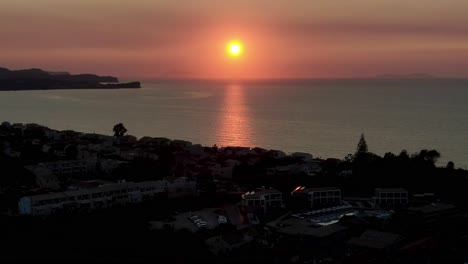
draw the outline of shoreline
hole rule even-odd
[[[25,91],[48,90],[88,90],[103,89],[107,90],[116,89],[138,89],[142,88],[141,83],[139,82],[118,83],[112,84],[90,84],[90,85],[78,83],[79,84],[73,83],[69,84],[72,86],[50,86],[33,88],[29,87],[25,87],[22,85],[28,85],[28,82],[19,84],[20,86],[16,87],[8,86],[8,83],[5,89],[2,87],[2,83],[0,80],[0,91]]]

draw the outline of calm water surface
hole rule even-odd
[[[283,150],[287,152],[302,151],[311,153],[319,157],[330,157],[343,158],[346,154],[354,152],[360,134],[365,133],[370,151],[382,155],[386,152],[399,153],[403,148],[412,153],[424,148],[437,149],[442,153],[441,165],[452,159],[458,167],[468,166],[468,80],[433,79],[429,80],[325,80],[294,82],[228,83],[214,82],[146,82],[143,89],[99,90],[60,90],[0,92],[0,120],[13,122],[36,123],[62,130],[66,129],[107,134],[111,134],[113,125],[122,121],[132,135],[138,136],[153,136],[187,140],[205,145],[231,145],[256,146]]]

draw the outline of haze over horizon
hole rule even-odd
[[[466,13],[468,2],[461,0],[416,0],[409,2],[401,0],[387,1],[354,0],[335,2],[298,0],[286,5],[281,1],[240,1],[224,2],[209,0],[175,2],[142,0],[130,1],[92,0],[72,1],[46,0],[35,1],[17,0],[0,3],[0,30],[2,37],[0,44],[0,66],[11,69],[38,68],[53,71],[67,70],[73,73],[92,73],[122,77],[161,78],[199,78],[203,79],[238,78],[254,79],[261,78],[300,78],[367,77],[382,74],[408,74],[421,72],[440,77],[468,77],[468,17]],[[225,55],[225,47],[231,39],[240,39],[244,47],[244,55],[235,61]]]

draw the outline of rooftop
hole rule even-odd
[[[340,189],[335,187],[321,187],[317,188],[306,188],[305,191],[313,192],[324,191],[340,191]]]
[[[53,199],[71,197],[79,195],[97,193],[101,193],[101,192],[118,190],[128,188],[148,187],[153,186],[160,186],[165,181],[147,181],[143,182],[133,183],[135,182],[118,183],[106,184],[93,188],[78,190],[74,190],[62,192],[49,193],[45,194],[35,195],[28,197],[33,201],[40,201]]]
[[[271,194],[281,194],[281,192],[277,190],[273,189],[268,189],[266,190],[261,190],[252,192],[248,192],[244,194],[246,197],[251,196],[259,196]]]
[[[326,226],[318,227],[306,221],[297,219],[290,218],[280,222],[275,226],[278,228],[278,232],[283,234],[294,235],[298,234],[311,236],[319,238],[328,236],[344,230],[349,229],[339,224],[331,224]]]
[[[401,235],[390,233],[373,230],[367,230],[359,237],[354,237],[350,239],[349,244],[362,247],[377,249],[383,249],[391,245],[396,243],[402,239]]]
[[[406,192],[408,191],[402,188],[375,188],[375,192]]]
[[[413,211],[417,211],[421,212],[425,214],[428,214],[442,211],[455,209],[456,208],[454,205],[442,203],[434,203],[430,204],[421,206],[417,206],[409,207],[408,210]]]
[[[334,187],[329,187],[311,188],[306,188],[301,186],[297,186],[295,190],[293,190],[291,194],[302,194],[302,195],[311,193],[316,192],[335,191],[342,191],[338,188]]]

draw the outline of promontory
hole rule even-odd
[[[73,75],[67,72],[50,72],[38,69],[11,70],[0,67],[0,91],[25,90],[38,90],[61,89],[108,89],[131,88],[141,88],[140,82],[136,82],[120,83],[117,77],[109,76],[100,76],[93,74],[83,74]]]

